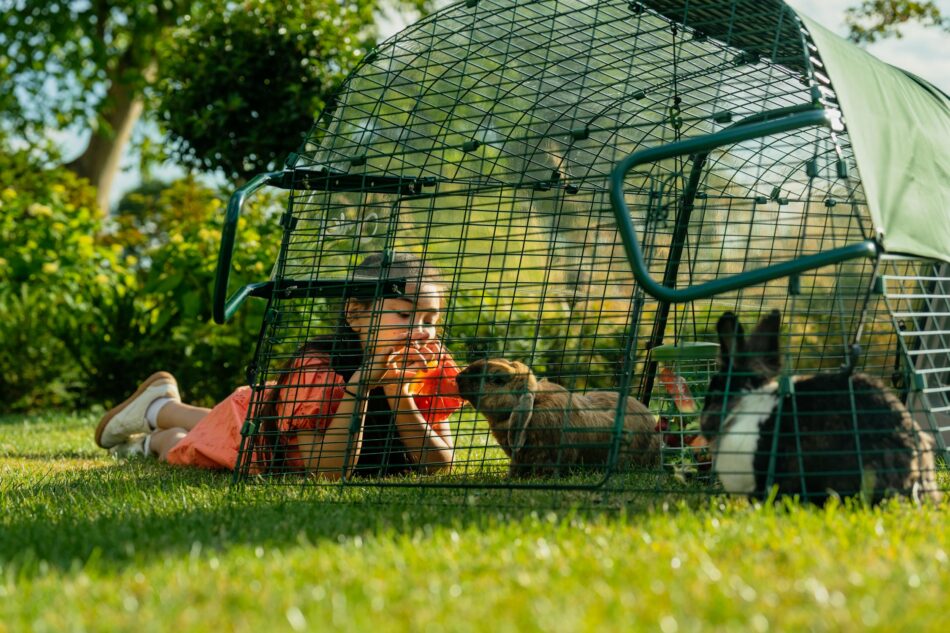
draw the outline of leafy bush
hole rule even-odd
[[[0,320],[4,325],[0,339],[0,410],[19,410],[69,404],[83,387],[82,371],[70,354],[73,336],[59,336],[54,323],[67,311],[76,311],[74,318],[80,318],[90,300],[107,289],[119,287],[130,279],[119,258],[120,248],[108,244],[103,237],[101,220],[96,209],[95,190],[67,170],[38,168],[23,153],[0,154],[0,171],[6,186],[0,190]]]
[[[49,296],[40,288],[37,292],[25,283],[16,288],[4,283],[0,289],[0,322],[4,323],[0,337],[0,412],[18,411],[65,406],[73,401],[68,385],[75,385],[79,378],[77,369],[62,342],[50,333],[49,320],[53,309],[49,304]]]
[[[127,197],[116,219],[103,218],[96,210],[94,190],[67,170],[37,168],[21,155],[0,156],[0,171],[9,185],[0,190],[0,322],[0,411],[18,411],[49,407],[86,406],[97,402],[108,405],[123,398],[148,374],[162,368],[176,373],[189,400],[210,405],[243,381],[243,369],[252,357],[263,310],[263,302],[251,302],[225,327],[211,323],[211,299],[224,203],[221,195],[189,178],[164,186],[150,185]],[[268,264],[275,259],[281,229],[271,218],[277,206],[273,197],[262,196],[247,206],[240,224],[231,287],[266,278]]]
[[[134,271],[134,282],[129,292],[118,291],[89,307],[98,322],[112,326],[105,340],[90,336],[75,347],[84,365],[100,368],[92,391],[98,400],[113,401],[129,391],[150,372],[164,368],[177,376],[187,400],[208,405],[222,398],[244,381],[244,368],[252,357],[263,313],[264,302],[250,301],[226,326],[218,326],[211,321],[213,283],[215,278],[224,202],[222,195],[188,177],[164,187],[147,186],[129,195],[120,206],[111,238],[123,248],[124,262]],[[281,207],[273,197],[261,196],[246,206],[238,227],[238,240],[232,265],[231,288],[267,278],[267,265],[275,260],[281,229],[272,216]],[[89,332],[72,324],[69,329],[78,333]]]

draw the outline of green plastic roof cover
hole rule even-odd
[[[866,195],[870,213],[888,251],[937,258],[950,262],[950,99],[926,82],[883,62],[825,29],[804,15],[800,15],[819,50],[841,107]]]

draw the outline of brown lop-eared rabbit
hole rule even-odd
[[[509,475],[515,477],[561,474],[579,467],[605,467],[609,458],[619,394],[614,392],[573,393],[554,383],[537,379],[529,367],[520,362],[495,358],[475,361],[456,377],[460,396],[471,403],[488,421],[492,435],[511,460]],[[617,466],[650,466],[658,464],[662,438],[655,431],[654,416],[645,406],[633,398],[628,398]]]

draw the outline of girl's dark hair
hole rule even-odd
[[[443,284],[439,272],[414,254],[396,251],[385,251],[368,254],[351,272],[349,280],[356,283],[346,285],[338,318],[331,334],[311,339],[301,345],[278,373],[276,384],[270,388],[270,398],[259,408],[261,421],[260,431],[255,441],[255,447],[267,473],[287,472],[287,449],[289,434],[280,431],[277,416],[277,405],[282,387],[288,383],[294,373],[292,367],[303,356],[328,356],[331,369],[347,382],[363,363],[363,350],[358,336],[347,321],[346,307],[348,300],[370,305],[393,289],[392,283],[399,292],[408,292],[422,283]],[[360,473],[367,475],[386,475],[408,471],[412,463],[398,438],[387,399],[381,389],[375,389],[370,393],[364,426],[361,454],[357,466]]]

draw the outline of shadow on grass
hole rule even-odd
[[[0,459],[21,460],[43,462],[53,462],[71,459],[78,459],[87,460],[95,458],[99,456],[87,450],[70,450],[52,453],[9,452],[5,453],[0,453]]]
[[[472,489],[315,485],[297,482],[293,485],[231,485],[230,474],[177,468],[144,460],[99,467],[51,472],[40,469],[25,475],[0,479],[0,566],[14,565],[20,574],[34,575],[45,569],[75,570],[95,559],[97,566],[115,569],[190,554],[199,542],[202,552],[221,551],[237,546],[284,547],[301,543],[336,543],[354,536],[409,534],[444,527],[461,530],[473,526],[503,529],[534,516],[630,517],[672,499],[682,501],[684,497],[657,494],[656,482],[642,481],[643,490],[603,491]],[[690,495],[696,504],[702,503],[702,495]]]
[[[49,424],[53,424],[60,428],[67,426],[90,426],[94,424],[105,411],[100,407],[80,412],[51,410],[29,413],[0,413],[0,427],[28,426]]]
[[[119,570],[148,562],[190,555],[198,542],[205,553],[245,546],[285,547],[303,543],[337,543],[353,536],[406,535],[443,527],[461,530],[474,526],[518,532],[517,524],[533,515],[630,517],[669,500],[683,501],[684,496],[657,492],[669,484],[650,476],[625,475],[608,483],[623,490],[580,490],[506,489],[501,467],[498,475],[430,478],[427,482],[454,483],[456,487],[418,487],[419,479],[387,480],[386,487],[321,485],[295,478],[259,484],[232,486],[230,473],[177,468],[146,460],[117,463],[103,459],[100,450],[59,449],[68,439],[58,434],[92,427],[95,414],[66,416],[54,413],[26,417],[0,416],[0,423],[18,435],[7,436],[13,446],[0,457],[0,567],[28,576],[43,573],[43,569],[74,570],[95,561],[97,566]],[[588,486],[600,480],[596,474],[545,482]],[[703,495],[686,495],[687,503],[702,503]],[[45,433],[42,444],[31,440],[38,430]]]

